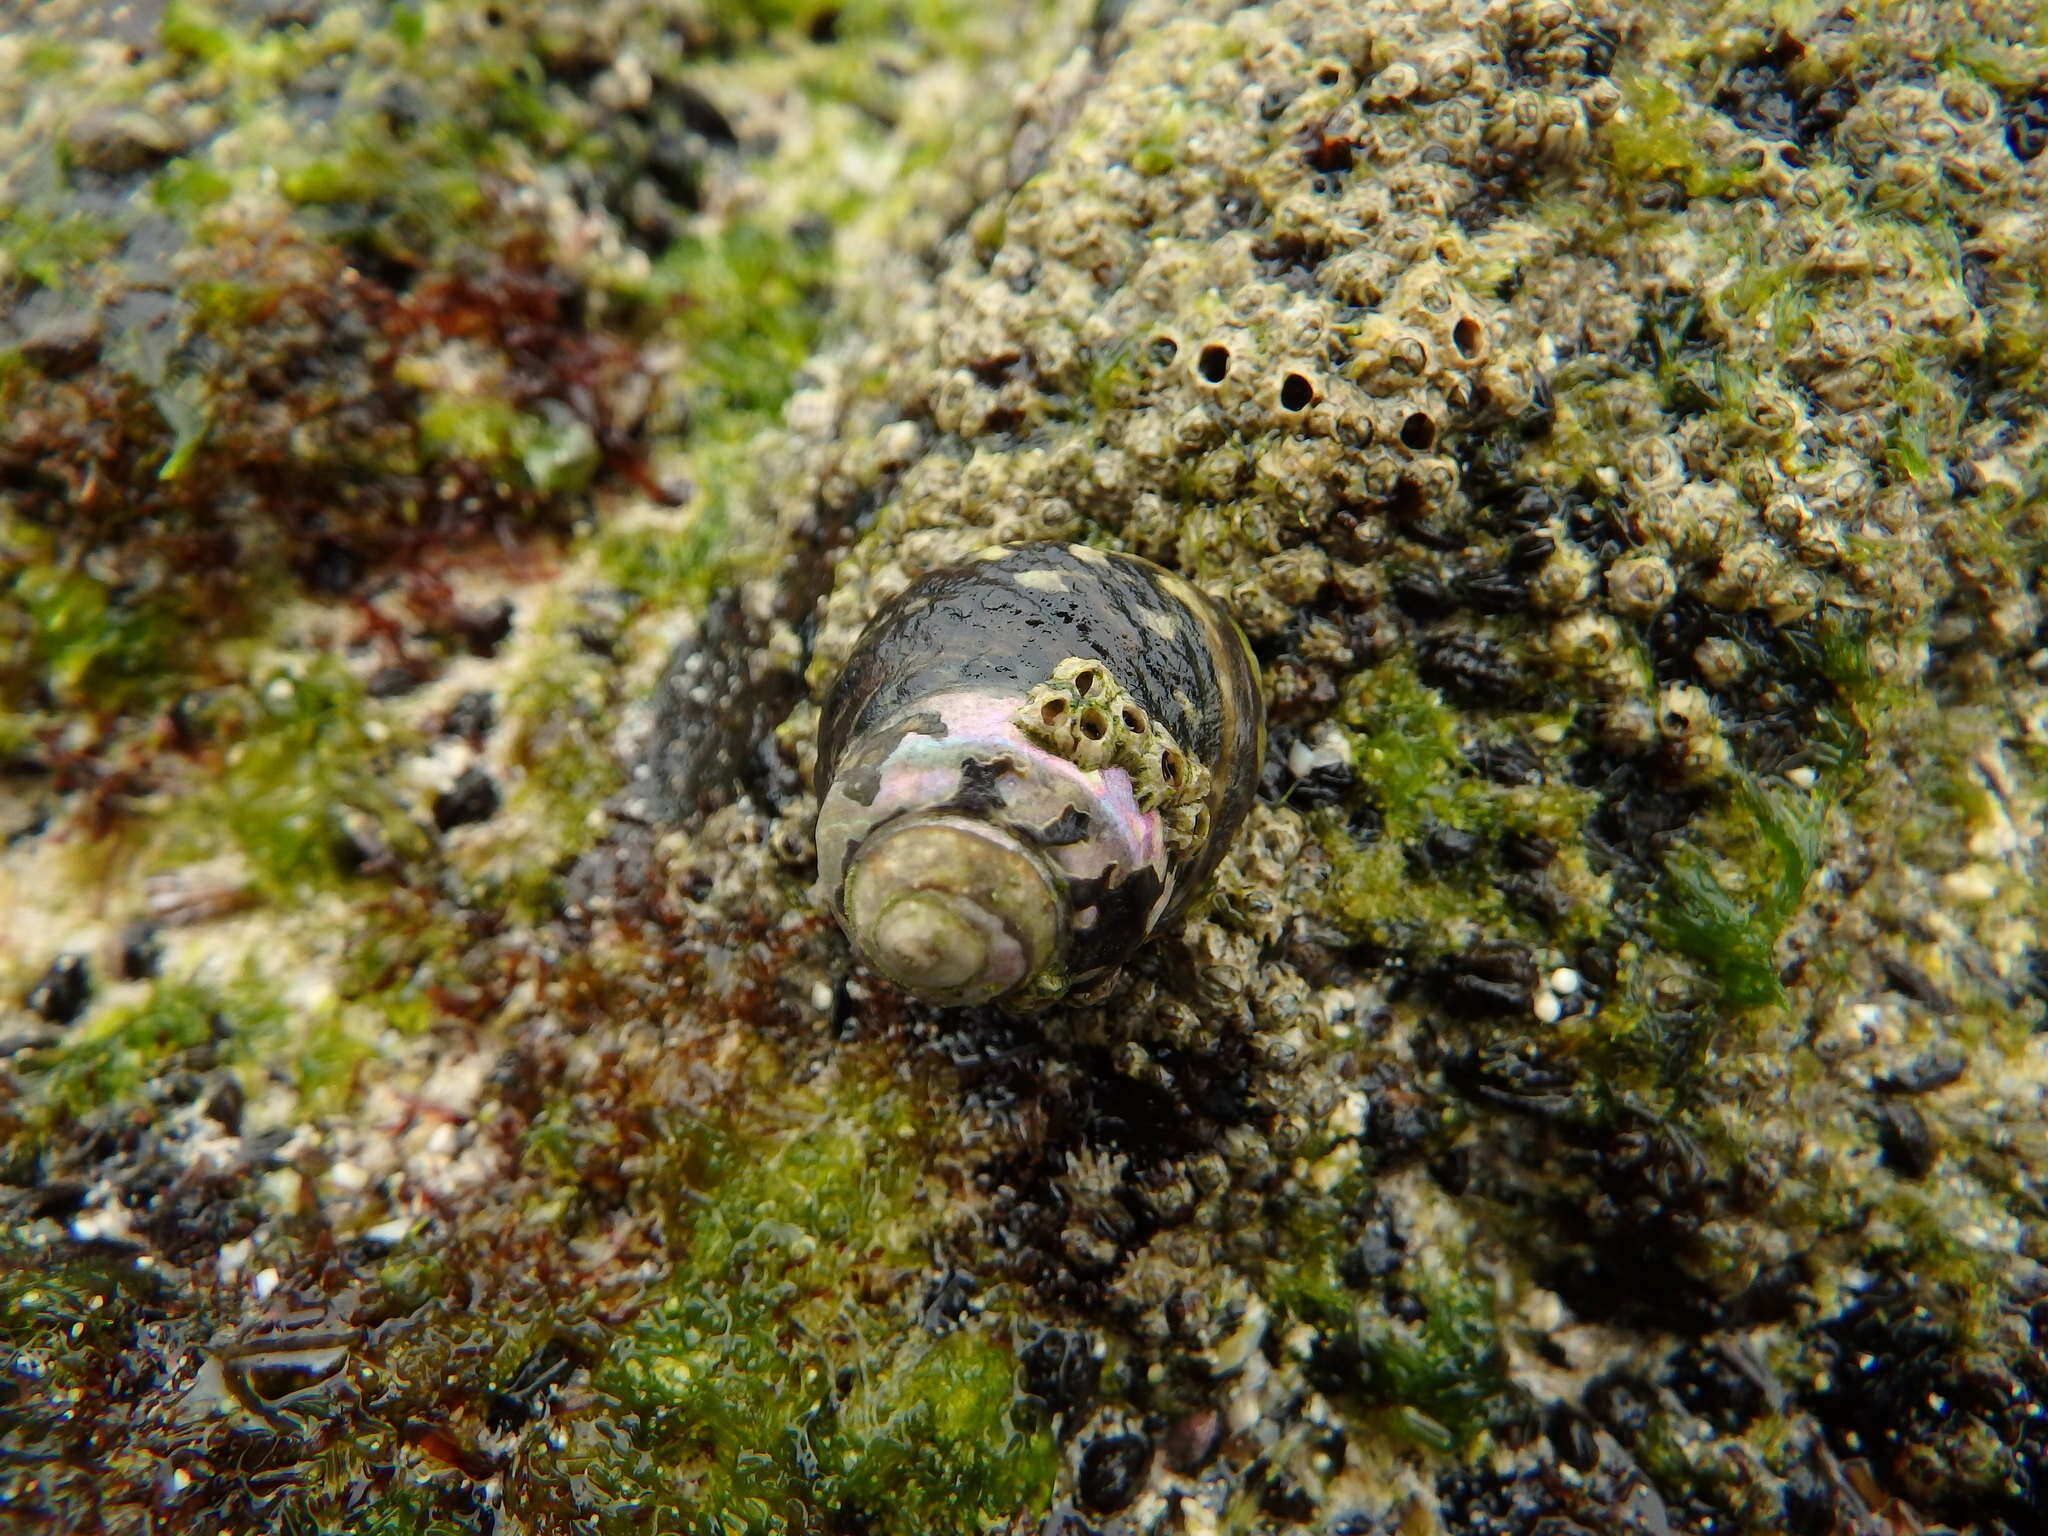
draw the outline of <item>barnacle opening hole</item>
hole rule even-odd
[[[1288,373],[1282,381],[1279,397],[1282,408],[1292,413],[1306,409],[1315,399],[1314,388],[1308,379],[1300,373]]]
[[[1066,699],[1054,697],[1046,700],[1041,706],[1040,717],[1046,727],[1056,727],[1067,714],[1068,706]]]
[[[1220,384],[1227,375],[1231,359],[1229,348],[1217,343],[1211,343],[1203,348],[1198,359],[1198,370],[1202,378],[1212,384]]]
[[[1097,679],[1097,673],[1092,669],[1081,669],[1074,674],[1073,683],[1074,690],[1077,696],[1085,697],[1093,692]]]
[[[1427,414],[1417,411],[1407,416],[1402,424],[1399,435],[1403,445],[1413,451],[1425,452],[1434,446],[1437,434],[1436,424]]]
[[[1110,722],[1107,713],[1099,708],[1088,708],[1079,712],[1076,717],[1077,727],[1083,736],[1092,741],[1102,741],[1109,732]]]
[[[1467,360],[1474,360],[1481,354],[1484,338],[1483,328],[1477,320],[1468,315],[1461,317],[1452,327],[1451,339],[1454,347],[1460,356]]]
[[[1122,717],[1125,727],[1134,733],[1141,733],[1147,728],[1147,718],[1138,706],[1126,704],[1122,711]]]

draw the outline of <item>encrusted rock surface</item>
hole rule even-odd
[[[61,3],[0,35],[0,572],[0,831],[0,1510],[24,1527],[970,1532],[2033,1531],[2048,1500],[2048,963],[2041,925],[2048,495],[2048,34],[2034,5],[1633,8],[1598,0],[956,10],[505,5],[100,7]],[[1273,731],[1260,802],[1195,918],[1095,1001],[1029,1017],[917,1007],[861,973],[810,898],[815,707],[882,601],[983,542],[1078,539],[1168,563],[1231,605],[1262,662]]]

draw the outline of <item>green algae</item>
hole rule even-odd
[[[209,723],[229,741],[218,777],[199,791],[177,819],[181,840],[238,850],[270,898],[291,902],[345,874],[352,819],[359,818],[390,846],[416,849],[421,834],[390,786],[384,767],[405,746],[403,736],[376,722],[359,680],[331,658],[268,673],[217,701]]]
[[[44,288],[59,288],[114,251],[122,239],[120,224],[102,215],[80,211],[48,212],[18,208],[0,229],[0,275],[19,275]]]
[[[505,400],[440,394],[424,400],[418,422],[422,446],[430,458],[479,465],[547,496],[574,495],[585,489],[600,466],[602,453],[588,425],[562,408],[546,411],[522,410]]]
[[[600,532],[595,544],[599,570],[612,586],[651,604],[680,604],[695,610],[729,579],[738,554],[731,511],[733,485],[724,478],[723,465],[716,465],[714,483],[705,487],[683,527],[613,525]],[[732,474],[743,483],[748,471],[736,454],[731,461]]]
[[[1161,177],[1171,174],[1179,164],[1185,128],[1182,122],[1171,116],[1162,116],[1149,125],[1133,149],[1131,156],[1131,168],[1148,177]]]
[[[1664,942],[1700,962],[1729,1006],[1743,1009],[1783,999],[1775,958],[1778,941],[1799,909],[1820,859],[1821,836],[1831,807],[1827,796],[1760,782],[1744,774],[1738,778],[1724,815],[1703,826],[1701,836],[1728,850],[1741,862],[1723,873],[1703,842],[1680,845],[1667,854],[1654,924]]]
[[[149,1275],[113,1257],[84,1255],[50,1266],[8,1233],[0,1235],[0,1338],[41,1366],[71,1366],[65,1386],[83,1386],[93,1378],[85,1349],[114,1342],[133,1320],[129,1303],[148,1300],[158,1288]]]
[[[813,349],[824,318],[832,270],[830,242],[814,229],[809,235],[773,229],[752,218],[729,223],[710,236],[688,236],[671,247],[653,269],[643,295],[645,302],[674,312],[668,329],[685,344],[690,402],[699,415],[758,415],[779,409]]]
[[[1782,635],[1791,668],[1824,680],[1830,696],[1816,711],[1804,747],[1808,785],[1738,771],[1715,809],[1664,855],[1649,917],[1658,939],[1699,963],[1729,1007],[1740,1010],[1780,1002],[1784,997],[1776,958],[1780,940],[1803,908],[1812,879],[1823,863],[1829,821],[1862,790],[1869,777],[1868,757],[1875,735],[1889,730],[1888,713],[1897,706],[1897,691],[1881,685],[1870,665],[1866,637],[1857,623],[1837,617],[1810,631],[1787,631]]]
[[[162,699],[174,684],[175,674],[194,659],[195,648],[173,604],[127,598],[86,572],[45,563],[21,564],[6,589],[28,629],[15,664],[0,667],[0,702],[25,701],[31,692],[45,692],[59,708],[116,714],[146,708]]]
[[[602,656],[578,636],[582,618],[574,603],[553,603],[533,620],[537,636],[506,688],[510,760],[521,772],[508,791],[508,805],[521,821],[540,831],[540,841],[522,836],[522,854],[530,869],[552,869],[590,843],[594,818],[606,800],[623,784],[623,770],[610,746],[613,712],[618,706],[615,677]],[[644,592],[627,573],[610,569],[600,553],[599,567],[615,588],[639,596]],[[708,549],[689,568],[693,573],[711,566]]]
[[[30,1055],[26,1076],[34,1088],[31,1116],[47,1124],[54,1118],[75,1118],[127,1100],[174,1067],[206,1069],[254,1062],[282,1036],[286,1018],[284,1006],[270,981],[251,964],[226,988],[194,980],[165,979],[154,983],[144,1001],[99,1010],[69,1032],[59,1044]]]
[[[1698,108],[1684,100],[1670,83],[1652,73],[1632,71],[1617,76],[1628,109],[1603,133],[1602,146],[1616,179],[1624,185],[1666,178],[1676,180],[1692,198],[1723,198],[1738,195],[1754,175],[1705,151],[1690,114]]]
[[[1415,833],[1433,810],[1444,801],[1457,778],[1461,760],[1457,740],[1458,718],[1436,691],[1421,683],[1407,659],[1396,657],[1364,672],[1357,678],[1341,717],[1356,735],[1352,761],[1386,816],[1388,838],[1397,840]]]
[[[22,66],[25,73],[36,78],[66,77],[73,73],[79,64],[79,52],[75,45],[61,39],[50,37],[32,39],[22,53]]]
[[[758,435],[771,427],[822,333],[833,270],[828,226],[782,233],[747,218],[677,242],[627,298],[662,318],[659,331],[684,347],[677,391],[688,408],[694,479],[687,518],[680,530],[664,521],[611,523],[599,530],[594,546],[600,570],[611,584],[658,608],[679,604],[697,609],[759,550],[759,535],[738,512],[761,476]]]
[[[159,24],[159,37],[166,52],[200,64],[214,64],[225,60],[234,50],[236,39],[230,30],[219,23],[213,8],[187,0],[171,0],[165,5]]]
[[[1479,1278],[1457,1271],[1458,1254],[1432,1254],[1427,1275],[1402,1274],[1402,1289],[1412,1309],[1399,1321],[1376,1304],[1372,1284],[1348,1282],[1338,1270],[1345,1249],[1341,1198],[1335,1195],[1300,1203],[1287,1219],[1285,1251],[1268,1271],[1266,1291],[1288,1319],[1310,1322],[1319,1330],[1324,1357],[1317,1372],[1325,1388],[1385,1434],[1439,1455],[1469,1455],[1486,1432],[1511,1422],[1520,1415],[1524,1399],[1509,1377],[1501,1329],[1489,1290]]]
[[[467,1520],[455,1515],[443,1513],[432,1493],[424,1489],[406,1488],[387,1493],[370,1507],[350,1517],[339,1529],[351,1536],[466,1536],[474,1528]]]
[[[598,1516],[601,1529],[781,1533],[807,1529],[812,1518],[862,1519],[879,1532],[995,1529],[1045,1497],[1055,1456],[1048,1435],[1018,1426],[1014,1357],[985,1320],[969,1318],[949,1332],[878,1323],[873,1303],[919,1283],[931,1218],[908,1104],[887,1092],[859,1105],[837,1097],[816,1106],[816,1118],[789,1131],[740,1136],[701,1120],[670,1124],[650,1186],[672,1200],[674,1267],[592,1376],[592,1389],[630,1448],[629,1458],[589,1462],[600,1426],[579,1421],[536,1470],[544,1486],[573,1467],[601,1484],[609,1508]],[[530,1143],[536,1154],[565,1169],[567,1124],[542,1122]]]
[[[380,1058],[380,1049],[361,1026],[354,1026],[340,1018],[332,1016],[304,1025],[294,1041],[289,1075],[291,1084],[306,1114],[341,1114],[358,1101],[365,1071]],[[420,1033],[426,1026],[425,1020],[409,1027],[405,1016],[395,1008],[381,1007],[376,1010],[376,1026],[396,1028],[400,1033]]]
[[[1515,909],[1493,859],[1473,858],[1451,868],[1433,869],[1415,853],[1420,840],[1449,832],[1492,842],[1511,834],[1573,849],[1598,796],[1563,782],[1534,786],[1501,786],[1475,775],[1468,759],[1465,723],[1438,691],[1421,682],[1407,658],[1394,658],[1361,673],[1338,710],[1351,742],[1351,760],[1379,824],[1367,834],[1336,811],[1318,811],[1309,818],[1332,870],[1317,904],[1348,936],[1375,944],[1415,948],[1419,954],[1436,955],[1464,943],[1472,930],[1519,932],[1558,941],[1588,939],[1605,925],[1605,916],[1580,854],[1559,860],[1556,910],[1542,919]],[[1556,717],[1526,716],[1531,730],[1556,734],[1566,723]]]
[[[1389,1429],[1442,1455],[1468,1450],[1481,1432],[1510,1416],[1516,1403],[1489,1298],[1477,1285],[1448,1283],[1439,1287],[1421,1287],[1416,1293],[1424,1314],[1420,1324],[1399,1324],[1389,1320],[1360,1324],[1356,1337],[1362,1364],[1362,1400],[1367,1406],[1394,1410]]]

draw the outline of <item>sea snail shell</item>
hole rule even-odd
[[[1143,560],[1074,544],[1002,545],[921,578],[875,616],[831,691],[822,716],[818,773],[822,790],[816,833],[821,895],[866,961],[908,991],[935,1003],[1032,1005],[1105,979],[1148,938],[1175,922],[1221,857],[1254,796],[1264,751],[1263,704],[1254,658],[1228,613],[1184,579]]]

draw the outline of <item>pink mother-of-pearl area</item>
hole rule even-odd
[[[1160,816],[1138,808],[1128,773],[1117,767],[1086,771],[1028,739],[1015,722],[1018,698],[954,692],[920,701],[916,714],[938,714],[948,728],[946,737],[907,733],[880,768],[880,788],[871,806],[858,805],[835,784],[827,792],[823,819],[835,820],[851,834],[828,851],[821,838],[821,883],[836,911],[844,878],[837,851],[899,816],[936,808],[956,795],[964,759],[1005,755],[1018,762],[1018,770],[996,780],[1009,820],[1029,827],[1052,824],[1070,807],[1090,814],[1090,834],[1080,842],[1038,850],[1074,879],[1095,879],[1114,865],[1126,874],[1149,865],[1161,879],[1162,894],[1147,918],[1148,932],[1169,904],[1173,888]],[[1072,915],[1077,927],[1086,930],[1095,915],[1092,907]]]

